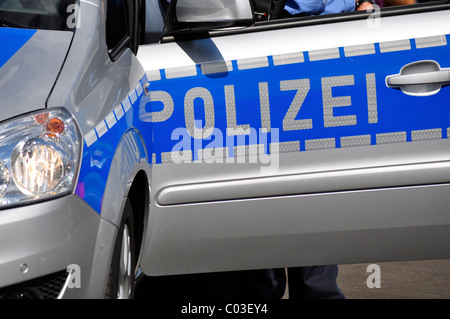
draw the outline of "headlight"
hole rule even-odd
[[[0,208],[21,203],[43,199],[53,196],[65,194],[73,191],[81,152],[81,137],[79,128],[70,114],[64,109],[57,108],[23,116],[0,124]]]
[[[4,196],[5,195],[8,188],[9,183],[10,179],[10,175],[9,171],[6,166],[1,160],[0,163],[0,198]]]

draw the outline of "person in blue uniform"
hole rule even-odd
[[[304,16],[313,15],[319,15],[332,14],[346,12],[351,12],[357,10],[365,10],[373,8],[374,1],[370,0],[361,0],[357,1],[353,0],[287,0],[284,10],[286,11],[289,16],[296,16],[300,15]]]

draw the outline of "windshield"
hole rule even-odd
[[[0,0],[0,27],[22,28],[35,29],[60,30],[71,30],[70,16],[73,16],[75,12],[74,4],[75,0]]]

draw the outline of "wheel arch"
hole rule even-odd
[[[105,268],[110,267],[114,256],[114,250],[117,240],[120,235],[118,231],[120,227],[127,202],[131,204],[133,215],[136,250],[136,261],[138,262],[143,239],[144,225],[146,219],[149,211],[150,189],[150,180],[149,180],[151,169],[147,154],[145,143],[141,134],[136,129],[131,129],[122,135],[114,154],[110,168],[102,202],[101,215],[101,219],[105,221],[104,225],[108,225],[108,227],[100,231],[97,241],[97,246],[96,251],[102,253],[95,256],[95,265],[91,277],[96,279],[96,286],[103,287],[107,292],[110,272],[104,272]],[[103,295],[100,291],[100,297]]]
[[[142,244],[144,233],[144,226],[148,217],[149,208],[150,200],[150,195],[148,177],[144,170],[140,170],[135,176],[128,193],[127,197],[131,204],[132,208],[135,231],[136,251],[139,255]]]
[[[149,180],[150,172],[150,164],[148,160],[147,152],[143,137],[138,131],[133,129],[126,132],[122,137],[116,149],[110,169],[102,203],[101,217],[118,227],[121,220],[121,216],[127,199],[131,200],[135,220],[142,224],[148,213],[148,208],[150,196],[150,184]]]

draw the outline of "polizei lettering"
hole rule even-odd
[[[300,79],[281,81],[279,85],[279,92],[269,91],[268,82],[258,82],[259,97],[253,100],[259,100],[259,108],[254,110],[255,114],[260,114],[259,124],[264,132],[270,132],[272,127],[282,127],[283,131],[309,130],[317,127],[315,122],[322,123],[324,128],[339,127],[356,125],[360,122],[355,114],[345,115],[335,115],[336,109],[352,106],[352,95],[341,96],[333,92],[334,88],[355,86],[355,80],[354,75],[323,77],[321,81],[322,99],[322,118],[302,118],[302,108],[311,88],[310,79]],[[215,104],[225,105],[226,124],[232,135],[248,135],[250,125],[243,119],[238,118],[237,111],[238,107],[249,107],[249,105],[241,105],[242,101],[236,100],[235,85],[225,85],[223,89],[225,100],[220,102],[207,88],[201,87],[192,88],[186,92],[184,102],[184,124],[191,137],[196,138],[200,136],[204,138],[211,135],[217,121],[216,116],[217,110]],[[148,122],[163,122],[169,119],[174,111],[174,101],[169,93],[162,91],[150,91],[150,102],[158,102],[163,104],[162,110],[151,112],[145,111],[145,106],[141,106],[140,115],[141,120]],[[367,117],[364,122],[372,124],[378,122],[375,76],[373,73],[366,74],[365,92],[357,92],[353,94],[364,94],[367,98]],[[270,100],[269,95],[273,94],[279,97],[280,93],[292,91],[293,98],[283,117],[282,123],[274,126],[271,120],[271,111],[279,112],[280,106],[276,100]],[[195,125],[194,104],[197,100],[202,101],[203,127],[199,128]]]

